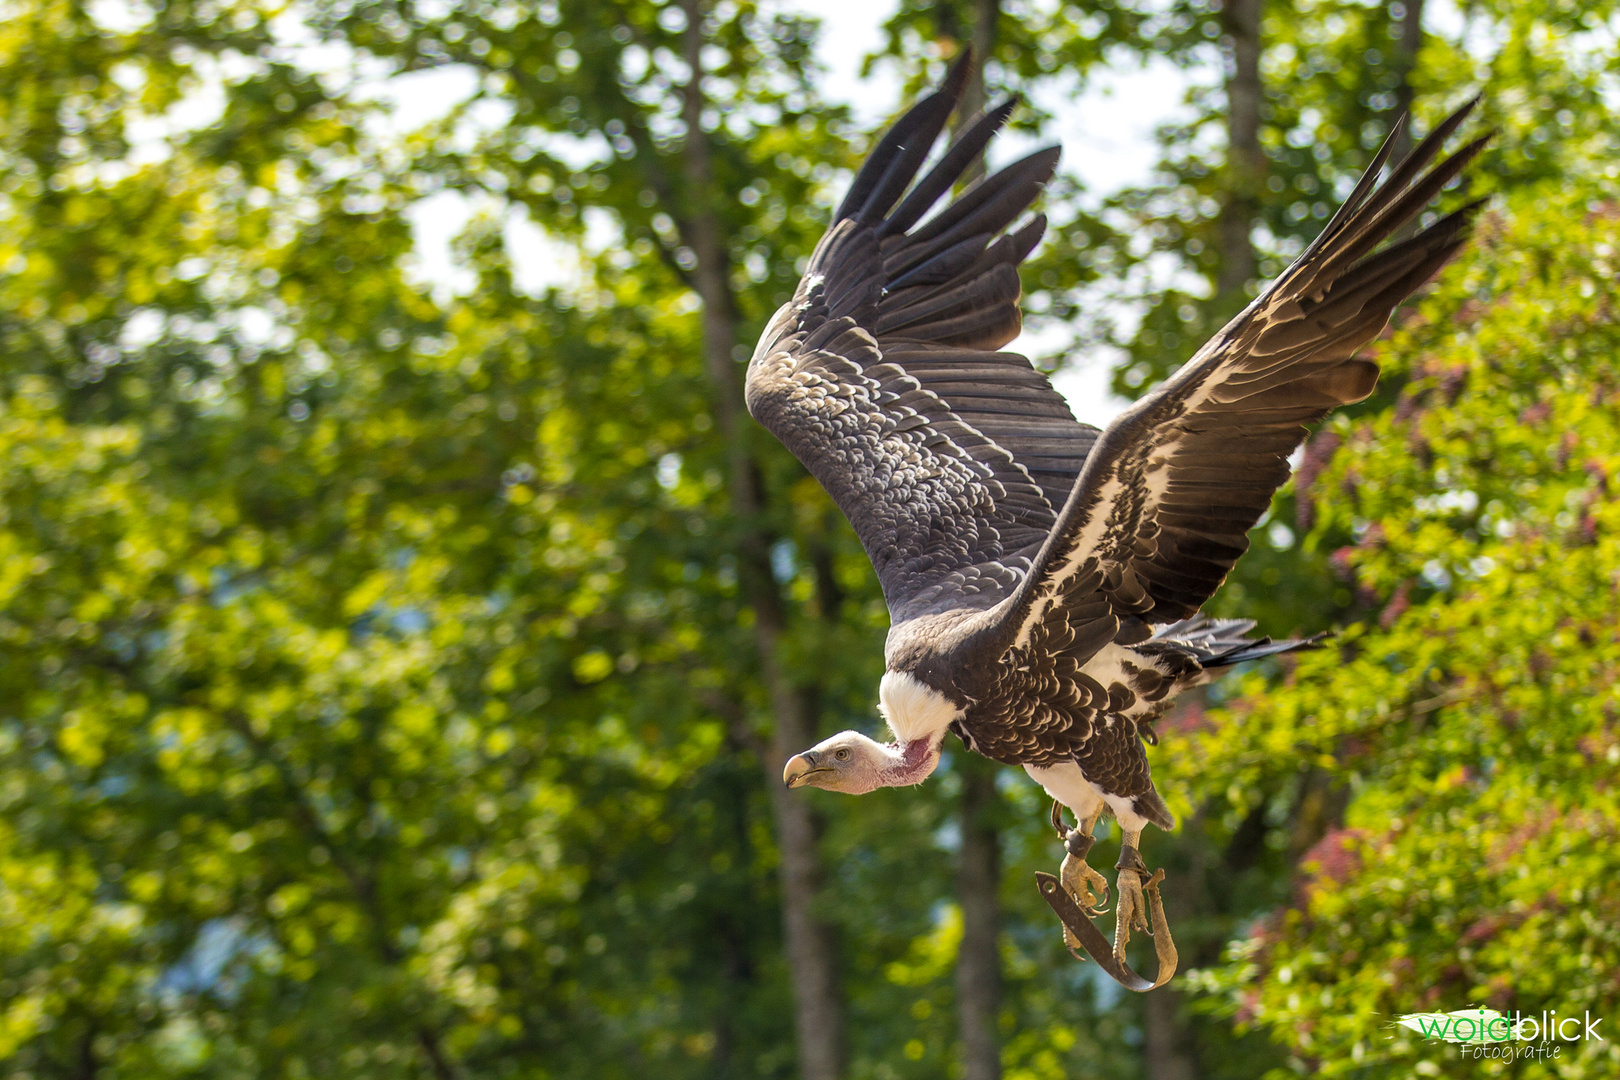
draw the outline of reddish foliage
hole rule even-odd
[[[1296,521],[1301,532],[1308,532],[1314,524],[1315,508],[1314,500],[1310,496],[1311,488],[1317,477],[1326,466],[1341,444],[1341,438],[1334,432],[1320,432],[1307,443],[1300,465],[1295,475],[1295,486],[1297,498]]]
[[[1588,763],[1595,763],[1600,760],[1606,760],[1609,748],[1615,744],[1614,733],[1606,728],[1603,732],[1585,735],[1579,741],[1578,746],[1581,753]]]
[[[1609,475],[1607,467],[1603,460],[1596,458],[1589,458],[1583,464],[1583,469],[1596,485],[1599,493],[1604,496],[1609,495]]]
[[[1469,373],[1467,365],[1459,364],[1445,369],[1441,376],[1440,389],[1445,396],[1448,404],[1454,403],[1466,384]]]
[[[1215,726],[1200,701],[1187,701],[1175,708],[1164,718],[1155,725],[1168,734],[1189,735],[1204,731],[1213,731]]]
[[[1409,433],[1406,440],[1406,445],[1409,451],[1425,470],[1433,465],[1434,457],[1429,440],[1419,431],[1414,427]]]
[[[1537,425],[1547,420],[1551,413],[1551,405],[1546,402],[1537,402],[1521,411],[1518,419],[1521,424],[1529,426]]]
[[[1235,1016],[1236,1022],[1241,1025],[1252,1024],[1259,1015],[1260,997],[1259,992],[1255,990],[1244,991],[1241,1002]]]
[[[1563,816],[1554,806],[1545,806],[1536,817],[1527,819],[1516,829],[1501,840],[1489,857],[1488,864],[1493,871],[1504,870],[1514,863],[1518,854],[1531,842],[1550,831],[1563,820]]]
[[[1504,973],[1491,978],[1487,985],[1487,1004],[1492,1007],[1505,1012],[1512,1007],[1514,999],[1514,988],[1511,978]]]
[[[1258,949],[1263,949],[1272,942],[1276,926],[1277,912],[1269,912],[1254,920],[1249,930],[1248,939],[1255,944]]]
[[[1299,864],[1306,874],[1296,891],[1296,905],[1304,909],[1313,890],[1344,883],[1361,868],[1360,843],[1365,834],[1360,829],[1340,828],[1330,831],[1303,855]]]
[[[1426,402],[1428,394],[1427,389],[1421,389],[1403,394],[1399,400],[1392,418],[1395,423],[1405,423],[1420,415]]]
[[[1410,608],[1410,581],[1403,581],[1398,587],[1391,599],[1380,614],[1379,621],[1381,628],[1388,629],[1403,614]]]
[[[1570,459],[1579,443],[1579,436],[1573,430],[1565,432],[1559,444],[1556,457],[1560,470],[1567,468]]]
[[[1604,200],[1591,206],[1584,220],[1586,224],[1590,225],[1600,220],[1620,218],[1620,203],[1613,200]]]
[[[1337,755],[1341,761],[1352,762],[1373,752],[1377,745],[1370,739],[1361,735],[1353,735],[1344,738],[1340,744]]]
[[[1453,320],[1456,324],[1464,326],[1469,325],[1477,321],[1488,308],[1487,304],[1477,299],[1469,299],[1458,308],[1453,316]]]
[[[1462,943],[1472,946],[1479,944],[1493,937],[1500,928],[1508,922],[1507,918],[1499,914],[1491,914],[1482,917],[1465,930],[1461,938]]]

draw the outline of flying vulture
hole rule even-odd
[[[1343,205],[1300,258],[1163,383],[1102,430],[1077,422],[1063,399],[1023,355],[997,351],[1020,333],[1020,264],[1044,235],[1044,216],[1013,227],[1053,174],[1060,150],[1046,147],[966,188],[930,217],[1013,111],[1012,99],[968,121],[928,171],[922,171],[966,83],[966,60],[883,136],[855,178],[793,296],[769,321],[746,372],[748,410],[807,466],[852,523],[878,575],[891,616],[878,706],[894,738],[886,746],[854,730],[837,734],[787,761],[784,783],[855,794],[920,782],[935,769],[947,731],[991,760],[1022,767],[1054,800],[1054,820],[1069,840],[1062,885],[1089,915],[1101,910],[1108,884],[1083,861],[1095,822],[1108,810],[1123,828],[1114,955],[1121,963],[1131,928],[1147,929],[1139,838],[1148,822],[1169,830],[1175,822],[1152,781],[1143,744],[1176,695],[1231,665],[1304,647],[1317,640],[1249,639],[1252,621],[1216,620],[1198,613],[1240,557],[1312,422],[1373,392],[1379,367],[1356,352],[1383,329],[1394,307],[1435,274],[1466,241],[1477,201],[1394,243],[1385,242],[1439,194],[1481,149],[1488,135],[1429,167],[1473,103],[1441,123],[1377,184],[1397,135],[1392,133]],[[1057,803],[1071,809],[1079,827],[1066,830]]]

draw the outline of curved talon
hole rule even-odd
[[[1153,901],[1155,905],[1159,904],[1157,887],[1165,878],[1164,870],[1160,868],[1153,871],[1152,875],[1143,885],[1144,891]],[[1142,926],[1143,931],[1151,938],[1156,937],[1154,929],[1150,926]],[[1171,949],[1175,948],[1172,942]]]
[[[1082,821],[1072,830],[1064,824],[1061,804],[1054,799],[1051,815],[1053,825],[1064,844],[1067,853],[1060,867],[1060,883],[1089,919],[1106,912],[1109,895],[1109,887],[1106,879],[1087,864],[1086,859],[1095,841],[1091,832],[1095,819],[1090,822]],[[1064,938],[1071,949],[1077,948],[1080,942],[1066,929]]]
[[[1119,899],[1116,908],[1116,929],[1114,945],[1115,956],[1123,964],[1125,960],[1125,950],[1133,930],[1151,933],[1143,887],[1151,883],[1156,892],[1158,882],[1163,879],[1162,869],[1155,875],[1150,875],[1135,844],[1127,843],[1122,846],[1116,868],[1119,872],[1116,881]]]
[[[1117,880],[1118,900],[1116,907],[1116,930],[1113,948],[1115,956],[1122,964],[1125,960],[1125,951],[1133,930],[1147,930],[1146,907],[1141,878],[1127,869],[1121,872]]]
[[[1070,852],[1063,861],[1060,870],[1060,879],[1064,887],[1090,919],[1107,911],[1109,896],[1109,886],[1106,878],[1088,865],[1083,855]]]

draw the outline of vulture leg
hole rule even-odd
[[[1076,829],[1065,828],[1059,804],[1053,803],[1052,820],[1068,851],[1061,870],[1061,879],[1045,873],[1035,874],[1039,889],[1064,926],[1064,941],[1078,960],[1088,956],[1121,985],[1139,993],[1164,985],[1174,974],[1178,962],[1177,951],[1168,928],[1158,887],[1164,877],[1162,869],[1148,874],[1137,849],[1141,830],[1126,831],[1118,868],[1120,897],[1116,942],[1112,948],[1090,921],[1102,910],[1101,903],[1107,899],[1107,882],[1084,862],[1093,842],[1092,831],[1102,811],[1089,806]],[[1150,982],[1133,971],[1123,957],[1133,927],[1153,936],[1158,963],[1157,978]]]
[[[1100,799],[1094,812],[1080,820],[1076,828],[1068,830],[1063,823],[1060,804],[1054,801],[1052,816],[1053,822],[1065,844],[1066,854],[1060,868],[1060,883],[1090,919],[1106,911],[1109,889],[1106,878],[1089,866],[1085,859],[1094,842],[1094,828],[1105,808]],[[1065,942],[1072,949],[1080,948],[1080,944],[1066,927]]]
[[[1115,956],[1124,964],[1125,950],[1133,929],[1150,933],[1148,911],[1143,888],[1152,878],[1138,851],[1141,829],[1125,831],[1120,856],[1115,868],[1119,871],[1116,881],[1118,900],[1116,908],[1116,933],[1114,947]]]

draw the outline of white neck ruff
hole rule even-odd
[[[924,739],[932,746],[939,746],[950,723],[962,716],[962,711],[941,694],[905,672],[889,671],[881,678],[879,689],[879,709],[901,747]]]

